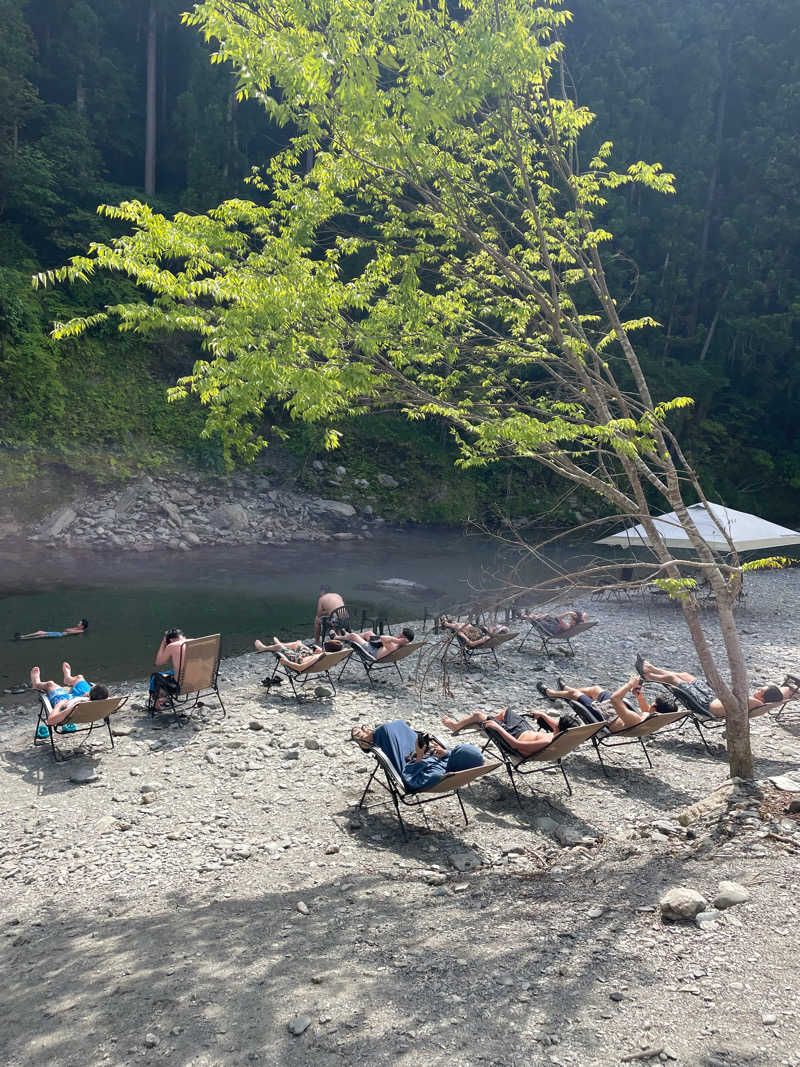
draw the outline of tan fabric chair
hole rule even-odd
[[[487,774],[494,772],[500,766],[499,762],[486,763],[481,766],[446,774],[443,779],[434,785],[420,790],[409,790],[393,763],[380,748],[355,741],[360,749],[375,759],[376,765],[370,776],[357,806],[358,810],[362,809],[369,789],[377,775],[382,771],[383,780],[379,777],[376,783],[384,788],[390,795],[404,838],[407,839],[407,832],[400,810],[400,805],[411,808],[419,808],[427,825],[427,820],[424,805],[454,794],[458,801],[466,826],[468,819],[460,793],[461,789]],[[432,739],[443,747],[447,747],[438,739],[431,734]]]
[[[537,619],[531,617],[529,628],[518,647],[519,652],[531,636],[535,635],[539,640],[538,650],[550,655],[552,654],[551,645],[560,643],[568,647],[561,650],[566,654],[575,655],[575,650],[571,639],[593,628],[598,624],[598,620],[588,620],[577,624],[568,630],[555,634],[549,634]]]
[[[34,745],[50,741],[52,758],[57,762],[62,762],[79,754],[83,745],[95,728],[100,728],[103,724],[107,728],[112,750],[115,746],[109,718],[127,702],[128,697],[110,697],[102,700],[82,701],[73,707],[70,713],[62,722],[52,726],[48,725],[47,721],[53,710],[46,693],[40,692],[40,708],[34,735]],[[57,747],[55,737],[74,737],[83,734],[80,744],[67,753]],[[41,724],[48,730],[48,738],[39,738],[38,733]],[[75,725],[76,729],[65,731],[64,727],[70,724]]]
[[[225,717],[226,711],[218,687],[218,675],[221,652],[221,634],[215,634],[197,638],[187,639],[181,646],[180,662],[177,677],[177,692],[170,693],[163,689],[155,694],[151,693],[148,703],[150,713],[169,711],[181,716],[186,716],[197,707],[204,696],[215,696]],[[159,697],[164,702],[157,708]]]
[[[325,679],[331,687],[335,695],[337,689],[329,671],[351,655],[352,650],[348,648],[337,651],[320,653],[316,659],[301,669],[296,669],[282,658],[280,653],[274,652],[276,663],[270,679],[271,684],[278,675],[288,678],[296,700],[300,703],[300,695],[310,679],[317,680],[321,677]]]
[[[345,662],[338,676],[340,678],[351,661],[356,660],[361,663],[372,686],[374,686],[372,671],[379,671],[385,668],[395,668],[402,681],[403,677],[398,665],[400,661],[419,651],[427,642],[423,640],[409,643],[398,648],[387,655],[378,659],[374,658],[359,645],[353,641],[351,647],[355,655]]]
[[[683,711],[658,714],[653,714],[637,724],[618,731],[608,731],[593,737],[592,741],[604,774],[608,773],[602,758],[601,748],[613,748],[631,744],[639,744],[644,752],[649,768],[653,767],[649,752],[645,744],[645,738],[649,737],[667,727],[674,726],[678,729],[682,728],[688,716],[688,712]],[[570,702],[573,708],[577,708],[577,702]]]
[[[460,634],[455,632],[458,648],[461,654],[465,666],[469,666],[475,658],[485,655],[492,655],[495,664],[499,669],[499,661],[496,654],[496,649],[502,646],[506,642],[519,636],[518,632],[507,632],[490,635],[487,640],[472,648]]]

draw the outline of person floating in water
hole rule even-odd
[[[78,623],[61,631],[53,631],[37,630],[26,634],[22,634],[18,632],[14,635],[14,640],[25,640],[45,638],[57,638],[85,633],[89,625],[88,619],[82,618]]]

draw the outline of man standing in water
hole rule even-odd
[[[324,585],[320,588],[320,594],[317,605],[314,623],[314,637],[316,642],[319,643],[323,626],[323,621],[328,619],[332,612],[345,606],[344,601],[340,594],[330,591],[328,586]]]

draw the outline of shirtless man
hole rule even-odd
[[[54,638],[82,634],[87,630],[89,624],[87,619],[83,618],[76,624],[61,631],[50,631],[38,630],[25,634],[15,633],[15,640],[25,640],[45,638]]]
[[[169,665],[168,669],[153,673],[150,678],[149,691],[154,702],[156,710],[162,709],[167,702],[167,696],[163,694],[173,685],[169,680],[170,675],[174,680],[178,678],[180,671],[183,646],[187,639],[182,630],[174,627],[164,633],[155,656],[155,665],[160,668]],[[172,690],[177,693],[177,681]]]
[[[486,730],[492,730],[502,737],[508,745],[523,755],[530,755],[546,747],[557,734],[577,724],[573,715],[562,716],[558,718],[539,712],[530,718],[520,715],[511,708],[506,708],[491,716],[479,711],[474,712],[459,721],[448,717],[443,717],[441,721],[454,735],[467,727],[482,724]]]
[[[347,633],[340,639],[344,642],[349,642],[357,645],[374,659],[379,660],[414,640],[414,632],[411,628],[405,627],[398,636],[386,635],[380,636],[369,630],[358,633]]]
[[[689,691],[697,702],[712,716],[723,718],[725,713],[722,703],[707,683],[688,672],[673,671],[656,667],[639,654],[636,661],[637,669],[644,680],[668,685],[679,686]],[[791,699],[797,692],[790,686],[767,685],[756,689],[748,700],[748,708],[752,711],[766,704],[778,703]]]
[[[45,723],[40,724],[40,729],[44,726],[44,736],[47,736],[46,726],[55,726],[67,718],[77,704],[90,700],[106,699],[110,694],[105,686],[88,683],[82,674],[72,675],[70,663],[62,662],[63,683],[61,687],[51,680],[45,682],[41,681],[40,666],[34,666],[31,670],[30,675],[32,688],[46,694],[52,709]]]
[[[557,689],[550,689],[538,682],[537,689],[550,700],[567,699],[581,704],[593,720],[605,722],[611,732],[615,732],[637,725],[653,714],[666,714],[673,713],[678,709],[674,702],[664,697],[659,697],[649,705],[642,692],[642,679],[634,673],[629,679],[627,683],[612,693],[600,685],[590,685],[582,687],[572,687],[564,684],[559,680],[561,687]],[[631,692],[639,705],[639,713],[625,704],[624,697]]]
[[[344,601],[340,594],[330,591],[327,586],[323,585],[320,590],[320,595],[317,603],[316,612],[314,623],[314,635],[315,641],[320,642],[322,621],[334,611],[345,606]]]
[[[529,612],[522,615],[523,620],[530,622],[536,622],[552,636],[562,633],[567,633],[578,625],[587,621],[588,617],[586,612],[573,610],[568,610],[559,615],[547,614],[537,614]]]

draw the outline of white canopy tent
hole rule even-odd
[[[698,503],[687,508],[701,535],[711,548],[724,553],[731,551],[713,516],[728,533],[738,552],[779,548],[800,543],[800,533],[780,526],[752,515],[709,502],[710,515],[705,505]],[[654,522],[667,547],[691,550],[691,546],[687,535],[681,526],[674,511],[656,518]],[[637,525],[594,542],[598,544],[629,548],[649,546],[643,525]]]

